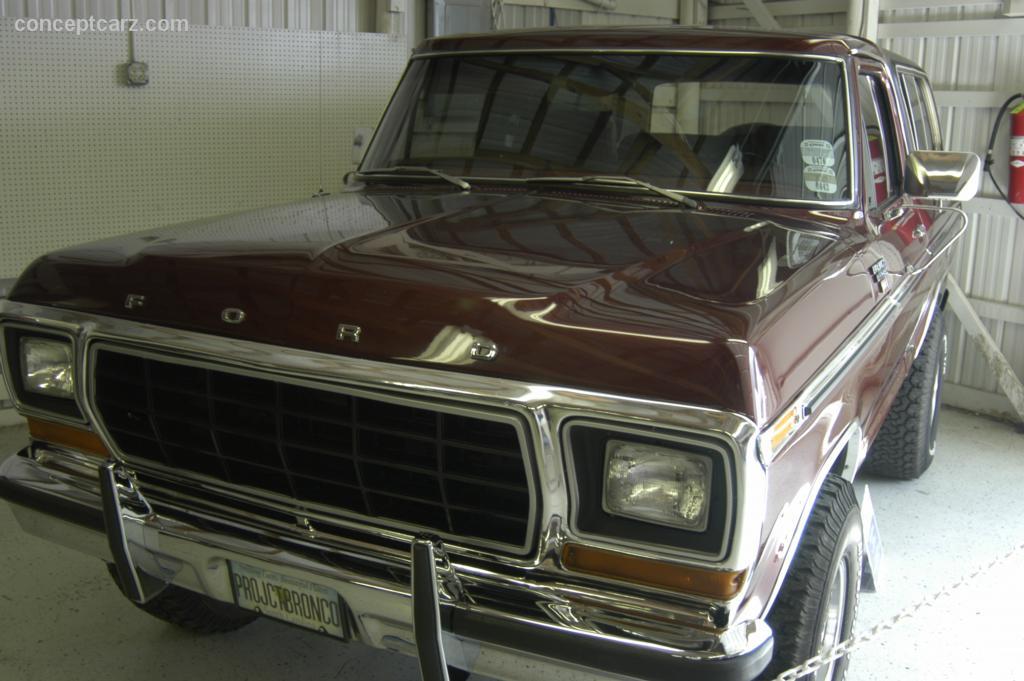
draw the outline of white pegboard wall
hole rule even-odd
[[[324,143],[324,182],[327,187],[341,186],[344,173],[352,168],[352,143],[356,128],[376,126],[406,65],[408,54],[404,38],[371,33],[347,34],[322,32],[323,49]],[[357,65],[370,63],[381,65],[376,68],[362,68]],[[375,93],[373,97],[366,97],[367,92]],[[385,84],[381,83],[383,69]]]
[[[109,33],[66,34],[17,32],[12,19],[0,19],[0,206],[0,278],[16,276],[35,257],[56,248],[156,226],[304,198],[319,189],[322,166],[326,191],[337,189],[348,166],[354,129],[375,126],[406,63],[407,49],[403,39],[378,34],[331,34],[305,31],[219,27],[193,27],[188,32],[135,34],[135,59],[149,63],[150,84],[137,89],[118,84],[115,69],[127,60],[127,35]]]

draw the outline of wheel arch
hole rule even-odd
[[[833,473],[847,482],[852,484],[858,470],[866,457],[867,447],[860,422],[856,419],[850,422],[830,448],[821,465],[804,503],[797,523],[785,549],[782,567],[778,574],[770,596],[766,600],[762,609],[762,616],[767,616],[774,605],[785,581],[788,577],[794,559],[806,530],[812,512],[817,502],[826,479]]]
[[[936,314],[942,314],[948,297],[948,292],[945,287],[944,279],[935,284],[933,292],[928,296],[928,304],[924,306],[912,333],[910,343],[913,350],[911,354],[911,361],[915,360],[919,355],[924,344],[924,339]]]

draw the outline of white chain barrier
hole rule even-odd
[[[1024,550],[1024,544],[1021,544],[967,575],[909,606],[890,618],[877,624],[862,634],[853,636],[810,658],[800,665],[789,669],[776,676],[772,681],[792,681],[813,673],[835,661],[849,654],[864,644],[874,639],[881,633],[892,629],[901,622],[915,616],[924,608],[932,605],[940,599],[951,594]]]

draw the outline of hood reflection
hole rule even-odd
[[[438,193],[436,187],[389,193],[378,187],[116,238],[48,255],[31,266],[10,294],[12,299],[272,344],[383,361],[401,361],[533,382],[655,395],[743,411],[750,410],[744,391],[751,340],[788,298],[780,289],[812,285],[829,259],[820,259],[841,232],[822,222],[733,210],[689,210],[633,201],[586,200],[563,192],[526,191]],[[336,335],[339,324],[361,327],[360,342],[338,342]],[[245,324],[227,326],[221,317],[227,307],[246,311]],[[145,296],[146,306],[130,310],[123,307],[127,293]],[[477,341],[498,347],[496,356],[472,356]]]

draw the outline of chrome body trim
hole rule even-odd
[[[117,571],[119,580],[126,596],[135,603],[142,604],[150,600],[154,594],[147,593],[143,580],[143,576],[132,561],[132,551],[126,535],[124,518],[125,510],[122,504],[115,462],[109,462],[99,468],[100,486],[106,532],[114,565]]]
[[[782,413],[786,413],[795,406],[804,416],[798,426],[775,448],[770,443],[771,426],[767,427],[759,439],[761,456],[765,464],[769,465],[793,438],[814,421],[811,417],[823,404],[831,389],[840,383],[859,358],[867,352],[868,343],[884,325],[891,323],[899,309],[900,303],[908,294],[911,288],[905,279],[898,288],[885,296],[848,338],[846,342],[816,374],[800,393]]]
[[[852,422],[845,430],[819,467],[817,474],[807,489],[807,493],[791,539],[787,541],[779,576],[775,581],[772,592],[764,603],[748,603],[744,605],[750,610],[741,616],[748,616],[756,610],[762,615],[769,613],[778,596],[800,544],[799,540],[803,535],[820,490],[840,455],[849,444],[857,448],[858,467],[863,460],[859,455],[862,450],[866,456],[867,447],[863,446],[861,425],[857,422]],[[762,555],[761,560],[773,560],[773,552],[767,551]]]
[[[559,433],[568,418],[585,418],[635,427],[658,426],[662,431],[716,436],[735,443],[737,499],[733,537],[729,552],[717,562],[681,555],[666,548],[633,547],[634,555],[723,570],[745,570],[756,558],[765,498],[765,476],[752,444],[757,430],[755,422],[738,414],[696,406],[657,401],[440,370],[371,361],[274,346],[40,306],[7,301],[0,304],[0,318],[41,328],[64,330],[77,338],[77,357],[82,376],[90,380],[92,344],[100,342],[132,347],[132,352],[148,352],[163,357],[169,354],[231,371],[251,371],[281,380],[315,385],[320,388],[397,395],[397,399],[430,401],[432,405],[446,404],[478,414],[517,414],[522,418],[537,472],[538,538],[535,551],[523,556],[502,556],[453,543],[445,545],[450,554],[483,560],[500,565],[525,566],[560,575],[561,544],[577,537],[565,521],[569,516],[569,500]],[[413,534],[369,526],[364,519],[357,529],[385,540],[411,541]],[[82,408],[107,447],[116,452],[115,445],[101,427],[90,397]]]
[[[961,225],[957,232],[934,250],[929,243],[928,251],[929,255],[928,260],[922,265],[917,266],[916,270],[912,269],[908,266],[906,273],[910,274],[923,271],[927,269],[950,249],[956,243],[966,230],[969,224],[970,220],[965,211],[955,206],[921,206],[914,208],[919,210],[944,211],[949,211],[954,212],[963,219]]]
[[[132,293],[126,295],[124,307],[129,310],[138,309],[144,307],[146,299],[145,295],[137,294],[130,294]]]
[[[529,553],[536,540],[536,526],[540,514],[531,441],[527,434],[525,414],[511,415],[506,410],[470,408],[435,400],[415,399],[386,392],[366,390],[317,381],[300,379],[256,370],[237,368],[227,369],[223,363],[193,359],[180,353],[156,352],[101,340],[92,340],[86,351],[86,397],[90,408],[95,415],[94,428],[117,458],[137,470],[149,472],[170,481],[186,481],[214,493],[233,496],[240,501],[258,500],[270,508],[286,513],[307,515],[354,529],[364,529],[367,523],[378,526],[399,541],[411,542],[415,534],[426,532],[460,543],[458,536],[424,526],[361,515],[322,503],[301,501],[286,495],[230,483],[215,478],[127,455],[119,449],[106,427],[96,404],[96,384],[93,373],[97,353],[103,350],[175,364],[215,370],[388,402],[505,423],[516,429],[530,497],[530,507],[527,520],[527,532],[523,545],[515,545],[481,539],[465,540],[466,546],[490,548],[522,555]]]
[[[360,341],[362,330],[360,326],[347,324],[339,324],[336,333],[336,339],[343,342],[359,343]]]
[[[903,272],[892,273],[902,278],[896,288],[886,294],[837,351],[782,413],[794,407],[809,416],[821,407],[830,390],[845,377],[848,372],[867,350],[870,341],[882,327],[890,323],[914,288],[919,277],[957,242],[966,229],[968,222],[966,214],[957,207],[914,206],[914,209],[956,212],[964,220],[953,234],[934,250],[928,249],[928,259],[924,264],[915,268],[908,265]],[[765,464],[770,464],[789,441],[801,431],[801,427],[794,429],[778,447],[772,447],[768,435],[772,429],[769,425],[759,439],[761,455]],[[801,422],[802,427],[813,421],[808,417]]]
[[[221,313],[221,319],[226,323],[237,325],[243,323],[247,316],[245,311],[239,308],[230,307],[224,309]]]
[[[498,48],[482,50],[440,51],[426,51],[414,53],[409,61],[438,57],[503,55],[512,54],[664,54],[668,55],[687,54],[710,55],[751,56],[775,56],[814,60],[845,61],[843,56],[812,54],[801,52],[762,50],[695,49],[655,48],[597,48],[579,47],[571,48],[544,47],[540,48]]]
[[[421,673],[422,681],[449,681],[440,614],[440,602],[437,584],[436,553],[440,550],[431,539],[418,538],[412,542],[412,564],[411,577],[413,608],[413,631]]]
[[[904,118],[903,123],[905,129],[913,140],[917,149],[927,149],[933,145],[933,140],[920,140],[917,136],[917,130],[913,123],[906,83],[908,77],[921,79],[927,87],[921,90],[921,94],[925,101],[926,114],[934,132],[939,132],[941,128],[931,82],[927,74],[919,68],[900,63],[896,63],[893,70],[893,81],[899,81],[898,88],[901,92],[902,96],[896,98],[898,102],[898,106]]]
[[[627,440],[630,434],[663,441],[668,445],[685,445],[691,443],[702,447],[716,450],[724,464],[727,494],[726,505],[726,532],[720,543],[720,550],[712,554],[679,548],[671,548],[672,554],[714,561],[721,560],[727,555],[732,537],[735,495],[732,465],[739,457],[736,451],[725,441],[711,442],[704,440],[689,439],[684,435],[672,435],[649,430],[640,430],[612,423],[583,419],[569,419],[561,429],[562,445],[566,460],[566,472],[571,498],[569,524],[575,536],[586,540],[588,544],[618,550],[634,551],[639,547],[649,548],[653,553],[664,552],[666,547],[653,544],[647,545],[638,541],[589,533],[578,529],[578,512],[580,492],[574,470],[575,463],[571,445],[571,432],[577,428],[593,428],[604,429],[613,428]]]
[[[918,322],[911,340],[913,346],[911,360],[915,360],[919,356],[923,346],[923,342],[935,313],[939,308],[939,302],[941,298],[944,287],[943,280],[935,284],[933,291],[929,296],[927,303],[923,308],[919,317]]]
[[[762,50],[728,50],[616,48],[603,49],[589,48],[520,48],[502,49],[453,51],[435,51],[414,53],[410,58],[410,65],[413,61],[432,58],[524,54],[620,54],[711,55],[767,57],[780,57],[816,61],[831,61],[839,64],[842,69],[843,88],[847,131],[848,137],[855,130],[852,109],[852,100],[848,60],[843,56],[811,54],[795,52]],[[847,161],[851,197],[836,201],[814,201],[799,199],[695,191],[665,188],[668,192],[711,200],[745,203],[822,208],[854,208],[858,198],[856,190],[860,182],[855,170],[854,153],[849,153]],[[497,178],[463,175],[462,179],[471,184],[478,183],[512,181],[517,178]],[[364,159],[369,157],[376,139],[376,132],[367,149]],[[394,101],[393,96],[382,116],[381,121],[387,116]],[[837,38],[836,42],[848,47],[843,40]],[[359,172],[365,172],[361,162]]]
[[[43,466],[65,472],[75,477],[69,479],[72,483],[81,484],[86,481],[98,479],[98,472],[102,461],[93,455],[88,455],[49,444],[39,445],[32,449],[32,457]],[[99,487],[94,483],[88,483],[82,488],[92,493],[98,493]]]
[[[559,650],[549,654],[473,638],[472,626],[456,626],[460,618],[484,618],[541,636],[561,636],[570,645],[596,643],[619,657],[639,656],[635,675],[647,677],[643,661],[664,660],[684,676],[689,664],[727,663],[750,655],[763,654],[773,635],[760,619],[717,629],[707,620],[681,618],[682,610],[663,609],[661,601],[639,596],[632,598],[563,581],[555,583],[525,569],[513,576],[492,574],[453,558],[451,565],[434,565],[435,592],[441,613],[440,644],[448,663],[491,678],[514,681],[538,678],[576,679],[584,663],[565,660]],[[336,590],[354,614],[354,637],[370,646],[416,656],[413,609],[415,596],[411,581],[366,567],[368,560],[409,574],[413,568],[412,552],[402,551],[384,561],[379,554],[353,549],[329,551],[330,561],[317,542],[273,535],[270,545],[155,513],[141,513],[128,507],[139,500],[123,483],[112,487],[121,495],[126,544],[134,562],[145,575],[227,602],[234,602],[227,561],[238,561],[279,573],[316,581]],[[53,498],[62,496],[85,510],[97,511],[103,507],[99,492],[86,492],[72,474],[49,467],[23,452],[0,463],[0,482]],[[104,533],[15,503],[15,513],[24,530],[74,548],[90,547],[88,552],[110,562],[112,557]],[[619,681],[627,676],[592,667],[585,670],[597,680]],[[465,595],[450,587],[448,570],[457,573]],[[761,668],[742,678],[754,678]]]

